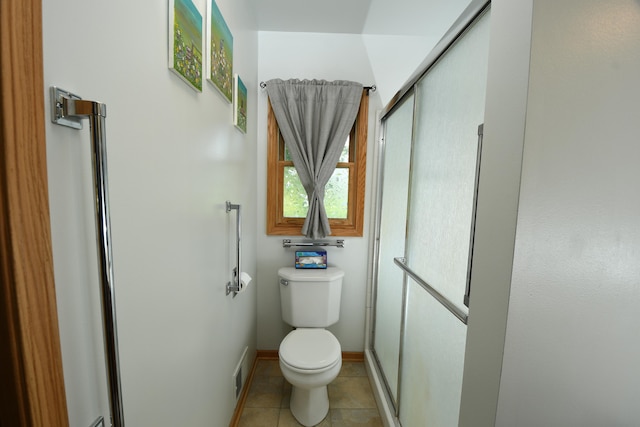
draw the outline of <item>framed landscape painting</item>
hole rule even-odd
[[[234,99],[235,101],[233,118],[235,126],[245,134],[247,131],[247,89],[239,76],[235,73],[234,78]]]
[[[229,103],[232,103],[233,69],[233,37],[217,5],[214,0],[208,0],[207,22],[208,68],[208,74],[207,78],[220,92]]]
[[[203,71],[203,21],[202,16],[191,0],[169,0],[169,68],[185,81],[196,91],[202,91]]]

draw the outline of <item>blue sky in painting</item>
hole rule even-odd
[[[226,43],[232,43],[232,36],[230,31],[217,5],[214,0],[212,0],[211,16],[215,26],[221,33],[222,37],[228,42]]]
[[[196,30],[200,33],[198,34],[189,34],[190,38],[195,42],[201,39],[202,33],[202,18],[200,13],[191,0],[175,0],[175,6],[180,12],[183,18],[187,19],[189,22],[185,29],[191,33],[191,31]]]
[[[238,78],[238,88],[239,92],[243,94],[245,97],[245,99],[247,95],[247,91],[246,87],[240,78]]]

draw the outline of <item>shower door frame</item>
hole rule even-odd
[[[370,368],[375,376],[382,380],[384,388],[379,400],[393,415],[393,425],[401,426],[399,419],[401,400],[402,350],[405,331],[406,315],[406,297],[408,282],[408,274],[403,274],[402,291],[402,304],[398,372],[397,398],[395,401],[375,350],[375,334],[379,255],[380,257],[380,233],[382,214],[383,191],[381,185],[384,179],[384,170],[386,143],[386,119],[401,105],[410,97],[414,95],[413,116],[411,135],[411,153],[413,154],[415,135],[418,89],[418,84],[422,79],[438,61],[467,30],[491,5],[491,0],[472,0],[471,2],[429,54],[416,71],[385,107],[379,116],[380,136],[378,143],[378,164],[376,180],[376,196],[374,222],[373,262],[371,264],[371,312],[368,331],[368,344],[367,349],[373,360],[373,364]],[[468,278],[465,296],[465,305],[469,307],[469,298],[470,292]],[[477,195],[477,186],[479,171],[476,169],[476,179],[473,202],[475,207]],[[472,263],[472,245],[469,249],[469,268]],[[475,208],[474,209],[472,231],[475,227]],[[409,209],[410,199],[405,209]],[[480,151],[481,145],[481,139],[478,146]],[[470,241],[473,245],[473,234]],[[480,124],[479,133],[483,125]],[[467,324],[466,319],[462,322]]]
[[[371,353],[375,362],[375,369],[382,381],[386,390],[385,396],[387,404],[391,406],[392,412],[397,420],[399,416],[400,388],[400,379],[402,367],[402,349],[404,333],[403,329],[405,322],[405,309],[401,310],[401,323],[399,351],[398,377],[396,395],[394,400],[391,387],[383,371],[381,362],[375,350],[377,287],[379,269],[380,241],[383,202],[383,192],[382,183],[384,179],[387,122],[381,117],[380,122],[381,126],[378,150],[378,167],[376,203],[375,210],[374,248],[373,252],[376,262],[372,263],[372,276],[373,280],[372,293],[372,311],[370,329],[370,345]],[[410,152],[412,152],[415,132],[415,122],[417,85],[407,91],[404,96],[398,99],[394,106],[394,110],[409,101],[409,97],[413,96],[412,117]],[[407,276],[403,274],[401,303],[403,308],[406,302]],[[409,167],[411,169],[411,155]],[[408,212],[408,202],[406,208]]]

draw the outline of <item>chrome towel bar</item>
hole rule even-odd
[[[405,264],[405,258],[399,257],[394,258],[394,263],[404,271],[409,276],[449,311],[466,325],[468,321],[468,315],[459,308],[421,278],[411,269]]]
[[[334,241],[293,241],[290,239],[283,239],[283,248],[296,247],[324,246],[335,246],[340,248],[344,248],[344,239],[338,239]]]
[[[227,283],[226,290],[226,296],[233,292],[234,297],[240,290],[241,259],[241,206],[238,204],[233,204],[229,201],[226,201],[226,212],[228,213],[232,210],[236,210],[236,266],[233,270],[232,275],[232,281]]]
[[[92,150],[93,176],[95,203],[96,236],[98,245],[99,259],[98,265],[100,280],[105,350],[112,427],[125,427],[124,421],[119,360],[115,299],[115,294],[108,185],[107,170],[106,130],[105,126],[106,108],[105,104],[98,102],[83,100],[78,96],[56,87],[52,86],[50,90],[51,119],[53,123],[76,129],[82,129],[82,119],[89,118]]]

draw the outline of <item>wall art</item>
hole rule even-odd
[[[219,9],[214,0],[209,0],[207,15],[207,33],[208,73],[207,78],[220,92],[230,104],[232,101],[233,71],[233,37]]]
[[[169,0],[169,68],[185,81],[195,90],[202,92],[203,70],[203,21],[202,16],[191,0]]]
[[[247,89],[238,74],[234,74],[234,103],[235,101],[234,109],[233,120],[236,127],[244,133],[248,132],[247,131]]]

